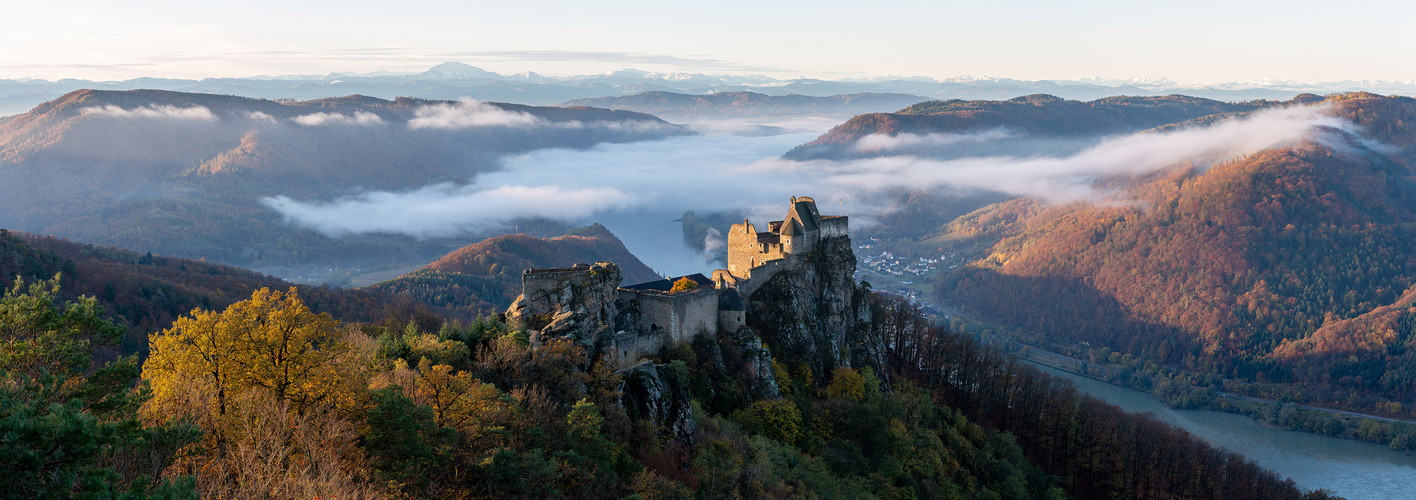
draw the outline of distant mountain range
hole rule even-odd
[[[265,270],[307,262],[337,264],[370,259],[369,266],[432,259],[468,242],[375,236],[337,239],[285,223],[278,213],[258,201],[279,195],[302,201],[325,201],[373,190],[408,190],[439,183],[466,184],[473,175],[496,166],[501,155],[551,147],[586,148],[602,142],[628,142],[691,133],[686,129],[640,113],[579,107],[541,107],[403,98],[391,101],[359,96],[295,102],[164,91],[75,91],[0,124],[0,226],[171,255],[208,259]]]
[[[931,99],[1007,99],[1019,96],[1043,93],[1070,99],[1089,100],[1118,95],[1141,96],[1180,94],[1229,101],[1257,99],[1289,99],[1302,92],[1321,94],[1362,90],[1385,94],[1416,95],[1416,82],[1352,81],[1309,83],[1286,81],[1184,85],[1168,80],[1116,80],[1100,79],[1028,81],[1003,78],[979,78],[963,77],[940,80],[924,77],[887,77],[832,80],[802,79],[783,80],[760,75],[713,75],[682,73],[657,73],[628,69],[602,74],[553,77],[529,72],[505,76],[461,63],[447,62],[423,72],[407,73],[385,72],[350,74],[261,76],[241,78],[174,79],[142,78],[120,81],[0,79],[0,116],[23,113],[39,104],[79,89],[119,90],[152,89],[224,94],[273,99],[282,98],[305,100],[358,94],[387,99],[406,97],[449,100],[462,98],[549,106],[579,99],[633,95],[653,91],[701,95],[710,93],[751,91],[774,96],[796,95],[818,97],[862,93],[915,95]]]
[[[585,106],[648,113],[676,123],[687,123],[699,120],[740,120],[785,118],[805,115],[843,119],[865,113],[896,110],[930,99],[906,94],[886,94],[866,93],[818,97],[795,94],[780,96],[748,91],[726,92],[698,95],[659,91],[650,91],[628,96],[615,96],[580,99],[567,102],[567,106]]]

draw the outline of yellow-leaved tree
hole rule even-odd
[[[230,401],[246,390],[257,387],[266,389],[277,399],[287,401],[298,411],[318,403],[331,401],[339,381],[332,362],[347,349],[337,321],[325,314],[315,314],[302,302],[293,288],[284,293],[264,288],[254,292],[250,299],[234,304],[222,312],[194,310],[191,316],[180,317],[172,327],[150,338],[150,355],[143,368],[142,377],[151,383],[154,396],[150,403],[154,410],[183,413],[171,404],[187,404],[186,392],[194,384],[211,389],[210,410],[217,415],[225,415]]]
[[[246,497],[258,493],[280,497],[306,497],[324,493],[339,497],[357,498],[369,494],[369,486],[358,478],[361,457],[353,424],[337,408],[351,388],[365,385],[359,376],[350,377],[341,367],[346,354],[355,355],[337,321],[325,314],[315,314],[302,302],[293,288],[284,293],[263,288],[254,292],[250,298],[219,312],[198,309],[176,321],[172,327],[150,337],[150,353],[141,375],[151,386],[153,396],[142,409],[149,420],[189,419],[200,425],[207,434],[205,448],[177,465],[179,475],[196,475],[203,497]]]

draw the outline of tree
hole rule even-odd
[[[299,298],[294,288],[285,293],[263,288],[254,292],[250,299],[234,304],[221,313],[197,309],[176,321],[174,326],[150,338],[150,356],[143,368],[142,377],[152,383],[154,396],[149,409],[160,415],[175,415],[189,412],[177,406],[190,399],[185,392],[194,387],[204,387],[211,392],[210,410],[216,415],[224,415],[231,400],[246,390],[257,387],[268,389],[273,397],[290,402],[297,411],[334,399],[338,381],[332,362],[347,350],[337,322],[325,314],[314,314]]]
[[[104,317],[91,296],[61,305],[59,301],[60,277],[25,286],[19,278],[0,300],[0,497],[53,498],[195,498],[194,485],[185,480],[151,484],[175,453],[197,433],[196,429],[181,422],[147,429],[137,423],[135,410],[147,394],[131,385],[139,370],[134,357],[123,358],[85,373],[81,370],[91,365],[93,341],[115,341],[123,330]],[[123,460],[140,456],[143,460]]]
[[[367,412],[367,424],[363,430],[365,446],[374,459],[375,467],[386,476],[408,484],[425,482],[430,469],[436,468],[456,441],[456,430],[439,426],[435,421],[433,411],[426,406],[419,405],[402,394],[402,388],[395,384],[373,393],[373,407]]]
[[[101,309],[93,297],[80,297],[76,302],[59,303],[60,276],[56,275],[51,280],[34,282],[26,288],[23,280],[17,277],[12,288],[6,290],[0,301],[0,369],[33,377],[39,376],[41,372],[62,376],[80,371],[88,366],[94,341],[102,343],[115,341],[122,335],[123,329],[103,317]]]
[[[747,429],[751,431],[786,444],[794,444],[801,435],[803,425],[801,412],[793,401],[783,399],[758,401],[754,403],[750,407],[733,413],[731,418],[740,423]]]
[[[674,283],[669,293],[678,293],[695,289],[698,285],[695,281],[685,276],[674,282]]]

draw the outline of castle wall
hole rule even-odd
[[[649,291],[640,291],[621,289],[620,293],[630,300],[638,300],[640,310],[640,327],[644,330],[656,333],[672,344],[690,340],[700,333],[706,332],[710,334],[716,333],[718,329],[718,290],[712,287],[702,286],[694,290],[671,294]]]
[[[523,297],[527,314],[541,314],[555,309],[558,303],[567,301],[571,297],[559,297],[559,295],[568,294],[571,287],[585,287],[591,284],[593,280],[589,265],[580,264],[574,267],[560,268],[529,269],[523,272]]]
[[[622,357],[629,361],[634,361],[641,357],[655,354],[668,345],[666,342],[668,335],[641,335],[635,332],[621,332],[616,334],[614,338],[614,347]]]
[[[735,332],[745,326],[745,311],[736,311],[720,310],[718,313],[718,328],[723,331],[728,332]]]
[[[777,260],[769,261],[749,270],[746,279],[740,281],[736,286],[740,294],[744,297],[749,297],[756,289],[764,284],[774,276],[788,267],[788,259],[779,259]]]
[[[845,237],[849,236],[848,223],[848,216],[826,216],[822,218],[820,225],[820,237],[823,239],[837,237]]]

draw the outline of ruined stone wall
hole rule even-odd
[[[848,216],[826,216],[822,218],[820,225],[820,237],[824,239],[842,237],[849,237]]]
[[[745,222],[741,224],[733,224],[729,232],[727,244],[728,256],[728,271],[732,274],[738,276],[746,276],[750,266],[751,259],[757,255],[759,246],[755,226]]]
[[[647,332],[660,334],[666,337],[670,344],[687,341],[702,332],[715,333],[718,329],[718,291],[713,287],[702,286],[693,290],[672,294],[650,291],[620,290],[627,300],[637,301],[640,314],[640,328]]]
[[[746,326],[745,311],[736,311],[720,310],[718,313],[718,328],[723,331],[728,332],[734,332]]]
[[[572,338],[586,345],[592,345],[605,335],[612,333],[618,312],[616,308],[617,289],[622,279],[622,273],[614,263],[602,262],[594,265],[580,264],[570,268],[542,269],[527,270],[523,274],[523,293],[507,310],[506,317],[509,322],[518,322],[534,332],[533,338],[561,337]]]
[[[750,296],[756,289],[764,284],[779,272],[788,268],[791,260],[783,258],[759,264],[759,266],[751,269],[744,275],[742,280],[736,286],[741,294],[745,297]]]
[[[743,224],[734,224],[729,231],[728,240],[728,271],[737,276],[748,276],[749,270],[764,263],[784,258],[787,254],[780,242],[776,243],[760,240],[754,224],[745,223]]]

